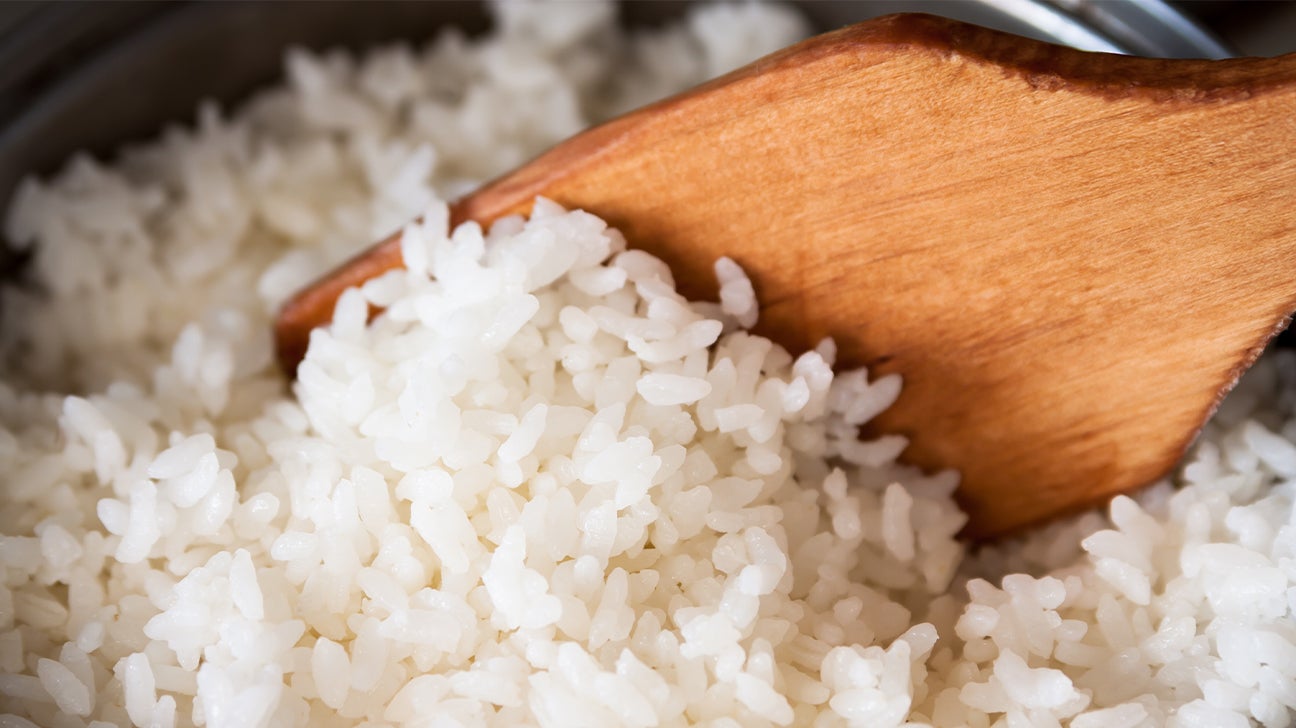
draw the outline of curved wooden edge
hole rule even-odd
[[[308,348],[311,331],[330,322],[338,299],[348,288],[356,287],[388,271],[403,265],[400,247],[401,233],[397,232],[338,266],[306,288],[298,292],[281,306],[274,323],[274,343],[277,360],[288,377],[295,377],[297,369]]]
[[[875,63],[916,52],[934,53],[1000,66],[1006,75],[1022,78],[1033,88],[1120,97],[1141,97],[1154,102],[1212,103],[1248,98],[1296,84],[1296,54],[1268,59],[1192,60],[1150,59],[1080,51],[923,13],[885,16],[808,39],[681,94],[636,110],[582,133],[548,151],[522,167],[487,184],[451,207],[451,225],[472,219],[485,225],[506,214],[525,211],[552,181],[568,176],[574,169],[599,163],[599,158],[636,141],[636,133],[652,121],[686,110],[692,101],[779,70],[799,67],[825,57],[846,53],[870,56]],[[292,377],[308,347],[310,332],[329,321],[340,293],[401,264],[398,232],[331,271],[287,301],[279,311],[274,328],[276,353],[283,370]]]
[[[1186,435],[1185,439],[1178,448],[1174,459],[1176,463],[1181,461],[1195,443],[1205,425],[1215,414],[1225,399],[1278,336],[1290,326],[1296,313],[1296,296],[1285,303],[1281,309],[1275,312],[1275,323],[1254,342],[1238,359],[1236,363],[1221,379],[1216,387],[1216,396],[1202,411],[1199,420],[1202,425]]]
[[[1296,314],[1296,298],[1292,298],[1276,315],[1276,323],[1240,356],[1236,365],[1227,372],[1216,388],[1217,394],[1202,410],[1197,420],[1201,425],[1185,433],[1184,438],[1172,447],[1163,470],[1130,489],[1135,490],[1152,485],[1168,475],[1176,465],[1182,462],[1197,441],[1206,424],[1214,415],[1224,400],[1280,333],[1287,329]],[[988,522],[986,518],[977,518],[962,498],[961,490],[955,492],[955,498],[969,518],[958,535],[961,539],[982,543],[994,542],[1004,537],[1026,533],[1065,517],[1078,515],[1097,508],[1104,508],[1118,492],[1098,491],[1088,498],[1077,497],[1065,507],[1054,510],[1044,517],[1010,523]],[[866,433],[877,435],[871,427],[867,424],[864,429]]]
[[[809,38],[686,91],[631,112],[608,123],[644,114],[659,113],[693,97],[784,68],[802,66],[827,56],[863,52],[877,57],[879,50],[895,54],[923,52],[999,66],[1006,75],[1022,78],[1033,88],[1091,94],[1114,98],[1140,97],[1153,101],[1207,102],[1246,99],[1296,84],[1296,53],[1271,58],[1195,59],[1159,59],[1080,50],[929,14],[903,13],[880,17]]]
[[[930,15],[906,14],[889,16],[841,30],[842,40],[915,49],[925,49],[957,54],[969,60],[994,64],[1003,68],[1005,72],[1023,78],[1035,88],[1062,90],[1121,98],[1136,96],[1151,100],[1203,102],[1242,99],[1287,87],[1296,80],[1296,53],[1272,58],[1196,59],[1158,59],[1079,50]]]
[[[544,152],[523,166],[489,182],[455,205],[464,217],[486,224],[504,215],[528,211],[533,198],[544,193],[554,181],[571,176],[575,169],[597,164],[601,158],[624,147],[646,142],[639,135],[672,115],[686,113],[693,104],[720,91],[738,91],[745,81],[769,78],[831,56],[853,56],[864,63],[875,63],[924,52],[997,66],[1008,76],[1023,79],[1031,88],[1095,95],[1107,98],[1138,98],[1154,103],[1208,103],[1244,100],[1296,86],[1296,53],[1276,58],[1247,58],[1222,60],[1156,59],[1083,51],[928,14],[907,13],[884,16],[807,39],[686,91],[632,111],[581,133]]]

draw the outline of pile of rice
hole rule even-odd
[[[289,55],[286,87],[264,93],[231,119],[207,108],[194,129],[175,129],[108,166],[77,158],[52,182],[27,182],[8,216],[7,239],[32,255],[31,283],[2,293],[7,370],[0,388],[0,728],[516,725],[685,725],[1204,727],[1291,726],[1296,700],[1296,358],[1271,353],[1226,402],[1175,481],[1026,538],[969,556],[954,536],[966,520],[951,500],[956,473],[927,476],[896,464],[904,438],[857,441],[856,430],[898,396],[900,379],[834,372],[831,342],[798,356],[745,331],[757,317],[751,285],[731,261],[719,261],[720,303],[689,303],[674,291],[670,271],[592,216],[540,201],[531,219],[447,230],[444,200],[608,114],[679,88],[792,42],[807,30],[788,10],[754,5],[695,7],[679,26],[626,36],[606,5],[497,6],[497,31],[477,41],[449,32],[421,51],[393,46],[364,57]],[[292,391],[270,361],[269,319],[282,298],[332,263],[422,213],[402,243],[408,266],[342,296],[331,329],[317,331]],[[388,311],[366,327],[369,303]]]

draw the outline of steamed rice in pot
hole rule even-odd
[[[720,302],[687,302],[675,292],[669,270],[593,216],[540,200],[531,218],[448,229],[444,202],[599,119],[690,85],[792,42],[808,31],[788,9],[754,5],[694,7],[681,25],[632,35],[617,29],[609,5],[497,5],[494,35],[470,41],[450,31],[422,50],[394,46],[364,56],[289,54],[286,86],[263,93],[232,117],[204,108],[194,128],[174,129],[108,165],[77,157],[54,180],[24,184],[7,219],[6,238],[32,255],[31,285],[3,290],[5,376],[0,388],[0,727],[609,725],[1022,726],[1291,726],[1296,705],[1296,362],[1288,351],[1267,355],[1230,396],[1174,479],[1109,507],[972,555],[954,537],[966,519],[951,499],[956,473],[923,474],[896,463],[903,437],[858,441],[856,429],[896,399],[901,379],[834,370],[831,341],[798,356],[746,331],[759,317],[751,284],[731,260],[717,261]],[[422,214],[402,242],[407,265],[342,296],[331,327],[316,333],[291,393],[270,359],[269,320],[284,296],[351,252]],[[370,303],[388,310],[366,326]]]

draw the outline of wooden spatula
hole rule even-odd
[[[1296,57],[1215,61],[1152,60],[1073,51],[935,17],[906,15],[883,18],[810,39],[706,85],[583,133],[453,205],[454,222],[527,212],[537,194],[597,214],[670,264],[682,289],[692,297],[714,297],[713,261],[724,254],[736,258],[753,278],[763,307],[758,330],[796,351],[835,336],[844,366],[867,365],[872,373],[902,372],[905,390],[875,426],[913,439],[904,458],[923,467],[956,467],[964,473],[959,495],[976,537],[1000,534],[1149,483],[1172,468],[1217,403],[1296,309]],[[339,292],[401,263],[398,241],[385,240],[287,302],[276,325],[279,353],[287,371],[294,371],[313,328],[327,322]]]

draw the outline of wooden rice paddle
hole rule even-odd
[[[1213,61],[1157,60],[1080,52],[929,16],[885,17],[808,40],[698,88],[582,133],[452,206],[454,223],[527,212],[536,194],[593,212],[669,263],[685,294],[714,298],[713,261],[724,254],[736,258],[753,278],[763,307],[758,330],[798,352],[831,335],[841,347],[840,365],[867,365],[872,375],[901,372],[906,383],[897,403],[876,420],[876,428],[912,438],[904,459],[927,468],[956,467],[964,473],[959,495],[974,536],[999,535],[1154,481],[1174,465],[1224,394],[1296,309],[1296,57]],[[280,314],[275,333],[283,366],[294,372],[312,329],[328,321],[339,292],[402,263],[394,237],[380,243],[290,300]]]

